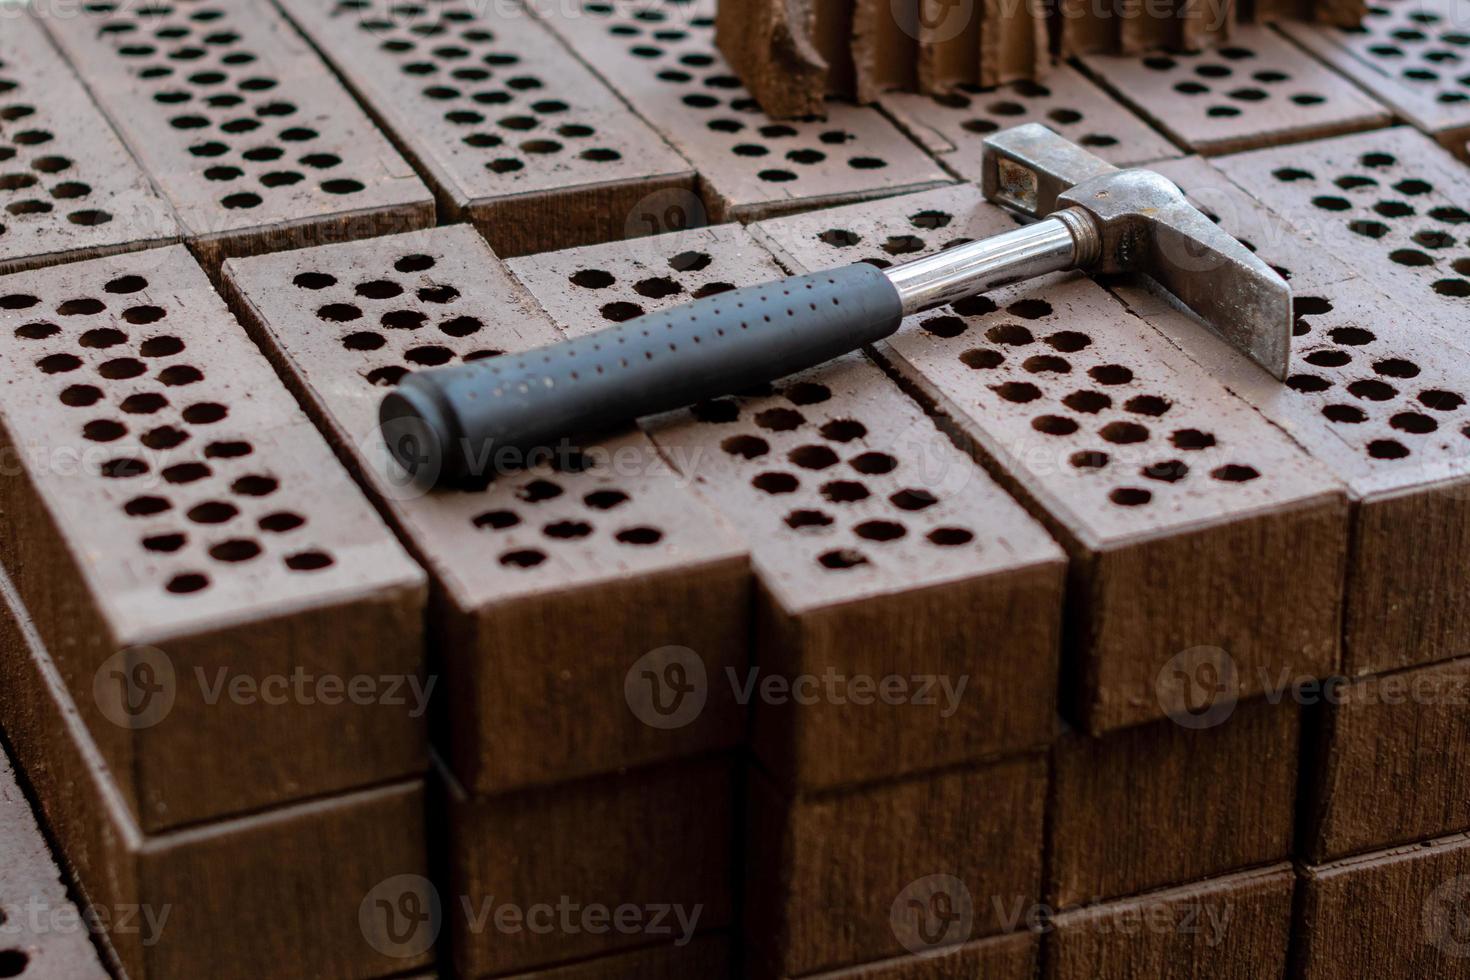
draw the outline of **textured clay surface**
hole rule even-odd
[[[410,370],[517,355],[560,338],[558,332],[468,225],[229,262],[225,272],[232,301],[287,373],[350,466],[360,473],[448,596],[435,632],[444,669],[456,678],[448,694],[456,724],[449,751],[457,776],[475,792],[598,772],[731,743],[739,737],[742,720],[722,671],[745,663],[748,575],[744,548],[636,429],[618,430],[596,443],[579,443],[525,468],[507,467],[481,488],[426,493],[410,485],[387,455],[376,417],[381,398]],[[625,676],[644,653],[670,645],[692,649],[719,683],[697,722],[665,729],[643,723],[625,702]]]
[[[880,103],[898,123],[963,179],[980,182],[983,139],[998,130],[1038,121],[1116,166],[1131,166],[1178,156],[1182,152],[1069,65],[1059,65],[1040,82],[1021,81],[988,90],[962,84],[943,94],[886,93]]]
[[[0,37],[0,142],[0,274],[177,240],[180,229],[169,205],[161,199],[33,18],[8,10]]]
[[[433,221],[433,203],[428,191],[302,39],[266,0],[243,0],[221,5],[189,0],[172,6],[99,2],[41,19],[148,173],[172,203],[204,263],[213,270],[220,254],[238,254],[419,226]]]
[[[422,6],[377,0],[292,0],[284,6],[427,175],[452,218],[474,219],[500,255],[520,254],[637,234],[635,206],[641,198],[668,188],[694,189],[691,167],[536,20],[523,11],[491,18],[468,0]]]
[[[1423,131],[1465,156],[1462,145],[1470,129],[1470,32],[1467,28],[1470,6],[1464,0],[1384,0],[1368,8],[1360,26],[1327,26],[1286,21],[1280,26],[1283,31]]]
[[[1060,609],[1061,555],[1037,524],[938,430],[918,407],[861,354],[853,354],[763,387],[644,421],[672,464],[746,536],[762,591],[760,655],[766,671],[795,674],[966,676],[973,686],[961,699],[959,713],[947,719],[931,709],[897,711],[834,703],[756,707],[756,741],[768,766],[804,785],[829,785],[895,774],[1041,743],[1050,730],[1053,692],[1039,665],[1054,656]],[[510,267],[563,330],[578,337],[605,323],[781,276],[779,269],[739,226],[723,226],[621,244],[596,246],[512,260]]]
[[[1204,53],[1158,53],[1143,58],[1095,55],[1082,59],[1089,72],[1140,114],[1156,124],[1178,144],[1204,154],[1230,153],[1261,146],[1302,141],[1385,125],[1391,120],[1387,109],[1265,27],[1244,25],[1233,32],[1228,45]]]
[[[335,708],[296,700],[266,709],[261,701],[219,696],[219,671],[244,670],[257,678],[305,669],[313,673],[417,674],[422,665],[421,614],[423,579],[181,245],[57,267],[0,279],[0,350],[9,378],[0,395],[6,449],[23,461],[5,479],[4,558],[93,727],[150,829],[410,772],[424,764],[422,722],[400,708],[340,702]],[[128,723],[106,720],[106,667],[120,650],[147,645],[170,661],[177,695],[168,713],[135,739]],[[232,780],[181,778],[181,774],[227,770]]]
[[[695,166],[711,221],[743,220],[913,190],[950,180],[943,170],[874,109],[830,102],[825,120],[777,122],[762,112],[713,45],[713,0],[651,8],[634,0],[589,0],[576,10],[554,0],[540,0],[532,6],[601,76]]]
[[[1261,689],[1266,664],[1315,675],[1334,669],[1345,529],[1339,485],[1272,427],[1094,283],[1074,275],[1057,275],[914,315],[879,350],[1064,537],[1090,583],[1073,682],[1086,692],[1088,725],[1095,731],[1156,718],[1184,706],[1186,692],[1157,678],[1173,655],[1203,645],[1228,649],[1240,668],[1240,693]],[[885,266],[1013,227],[1013,218],[987,203],[975,187],[962,187],[762,223],[755,230],[789,265],[803,270],[862,260]],[[1263,568],[1297,569],[1292,589],[1238,576],[1241,561]]]

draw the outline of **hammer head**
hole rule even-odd
[[[1226,340],[1282,380],[1288,375],[1293,316],[1290,287],[1278,274],[1188,202],[1174,183],[1150,170],[1115,168],[1041,125],[1029,124],[1002,131],[984,140],[983,191],[990,200],[1038,220],[1062,208],[1078,207],[1093,217],[1101,242],[1098,259],[1088,271],[1142,273],[1152,278]]]

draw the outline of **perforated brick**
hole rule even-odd
[[[1237,186],[1286,218],[1302,236],[1341,257],[1400,304],[1413,309],[1418,322],[1459,338],[1470,302],[1470,171],[1426,137],[1404,126],[1392,129],[1322,141],[1307,146],[1249,153],[1220,160],[1217,165]]]
[[[463,0],[426,6],[379,0],[289,0],[284,6],[431,181],[448,219],[473,221],[501,256],[623,238],[649,229],[639,224],[638,203],[650,195],[694,191],[694,175],[689,165],[539,23],[521,10],[491,18],[476,4]]]
[[[826,120],[776,122],[764,115],[715,48],[713,40],[713,0],[653,6],[633,0],[589,0],[579,6],[541,0],[530,6],[642,116],[696,167],[710,221],[745,220],[848,201],[884,196],[949,181],[943,170],[874,109],[831,102]]]
[[[1083,586],[1079,613],[1088,628],[1076,631],[1066,678],[1087,726],[1095,733],[1179,711],[1186,691],[1159,671],[1176,654],[1202,645],[1227,649],[1239,668],[1239,694],[1255,693],[1275,671],[1319,675],[1335,670],[1345,527],[1341,487],[1272,427],[1093,283],[1076,275],[1056,275],[911,316],[879,353],[944,413],[963,438],[1050,523],[1073,555]],[[863,260],[884,266],[1014,227],[1014,219],[985,201],[978,189],[968,186],[762,223],[755,232],[792,266],[809,270]]]
[[[4,917],[0,945],[0,963],[11,976],[22,975],[75,978],[79,980],[105,980],[108,976],[82,925],[81,914],[68,894],[68,887],[40,829],[28,799],[20,787],[9,759],[0,751],[0,912]]]
[[[1336,690],[1337,697],[1309,714],[1308,745],[1311,754],[1304,768],[1303,857],[1317,863],[1369,850],[1411,843],[1470,829],[1470,800],[1463,791],[1470,774],[1470,660],[1460,660],[1364,678]]]
[[[748,572],[743,546],[660,459],[648,439],[631,428],[518,468],[519,457],[494,463],[493,478],[481,489],[424,493],[406,485],[386,452],[376,419],[380,400],[409,370],[522,353],[560,336],[469,226],[458,226],[227,263],[225,273],[231,300],[289,377],[344,458],[362,477],[445,592],[433,626],[453,725],[446,751],[459,778],[476,793],[590,774],[735,743],[743,732],[742,714],[722,673],[746,663]],[[625,678],[644,654],[666,646],[686,647],[702,659],[711,680],[709,701],[688,724],[660,727],[645,722],[625,701]]]
[[[748,780],[744,908],[747,976],[760,980],[833,973],[845,978],[844,968],[918,952],[929,958],[958,941],[1026,929],[1015,911],[1036,908],[1040,900],[1047,769],[1044,756],[1033,754],[876,784],[841,792],[784,797],[758,769]],[[976,820],[977,807],[1004,817]],[[910,976],[944,976],[936,970]]]
[[[3,474],[3,555],[139,818],[151,830],[419,771],[425,763],[423,721],[401,705],[293,698],[277,706],[221,694],[218,685],[240,673],[256,680],[295,673],[416,677],[423,666],[419,621],[424,578],[395,542],[181,245],[0,278],[0,351],[9,381],[0,392],[5,452],[19,462]],[[116,697],[148,706],[154,686],[163,686],[159,712],[131,721]],[[129,677],[117,696],[111,677]]]
[[[8,12],[0,36],[0,118],[5,124],[0,140],[0,274],[56,263],[156,245],[179,237],[179,229],[170,207],[159,197],[37,23],[23,12]]]
[[[39,921],[49,942],[28,946],[33,958],[19,977],[89,978],[83,964],[52,955],[63,941],[96,942],[117,975],[152,980],[199,976],[246,980],[276,973],[283,961],[309,976],[381,977],[429,965],[433,953],[412,943],[418,934],[400,919],[389,941],[385,931],[369,942],[364,931],[389,910],[364,900],[386,878],[427,875],[423,779],[397,780],[248,815],[157,833],[144,833],[127,806],[121,783],[126,771],[111,765],[83,721],[85,704],[69,695],[61,663],[48,651],[5,573],[0,574],[0,699],[0,725],[44,817],[45,826],[91,918],[73,919],[64,907],[16,908],[6,905],[5,939],[27,922]],[[251,733],[237,727],[237,756],[204,775],[178,769],[176,778],[240,779]]]
[[[578,961],[655,944],[728,930],[733,922],[738,765],[724,754],[491,797],[470,797],[447,772],[439,772],[438,789],[446,819],[448,874],[443,880],[445,920],[458,977],[493,977]],[[620,961],[609,957],[605,971],[589,973],[591,977],[656,976],[657,959],[643,965],[632,955]],[[595,907],[638,909],[637,921],[613,918],[608,928],[595,928]],[[497,927],[493,916],[508,907],[526,912],[521,929]]]
[[[1044,941],[1044,980],[1116,980],[1144,976],[1173,980],[1199,976],[1230,977],[1276,977],[1285,975],[1291,938],[1294,875],[1290,866],[1284,864],[1060,914],[1051,922]]]
[[[1466,896],[1470,889],[1470,836],[1458,835],[1301,869],[1297,887],[1301,894],[1295,934],[1294,976],[1303,980],[1347,980],[1358,977],[1450,977],[1463,970],[1467,947],[1463,927]]]
[[[1069,65],[1058,65],[1040,82],[1022,81],[991,89],[962,85],[945,94],[929,95],[895,92],[884,94],[881,103],[898,124],[965,180],[980,181],[984,138],[1003,128],[1038,121],[1117,166],[1128,166],[1179,156],[1180,151]]]
[[[1089,55],[1081,60],[1094,78],[1183,147],[1205,154],[1224,154],[1267,145],[1296,142],[1386,125],[1391,119],[1385,108],[1264,26],[1241,26],[1232,32],[1230,44],[1211,51],[1127,56]]]
[[[42,13],[41,20],[145,169],[173,205],[199,260],[212,272],[223,257],[422,226],[434,222],[433,201],[427,189],[299,36],[267,0],[247,0],[217,5],[205,0],[137,4],[104,1]]]
[[[1358,84],[1401,116],[1463,157],[1470,130],[1470,5],[1461,0],[1384,0],[1369,7],[1360,25],[1340,27],[1283,21],[1282,31]]]
[[[758,754],[783,779],[811,788],[877,778],[1041,743],[1049,732],[1053,707],[1049,672],[1059,615],[1060,555],[1043,531],[941,434],[911,401],[862,355],[856,353],[765,387],[644,422],[667,458],[745,535],[759,580],[760,671],[793,677],[833,671],[843,677],[931,674],[970,684],[950,718],[938,710],[838,702],[757,704],[753,725]],[[510,267],[564,331],[576,337],[616,320],[778,277],[782,272],[741,227],[733,225],[511,260]]]
[[[1470,504],[1470,359],[1458,337],[1445,337],[1428,325],[1422,307],[1412,312],[1391,296],[1371,265],[1358,264],[1362,276],[1276,217],[1266,233],[1279,238],[1260,253],[1292,268],[1296,307],[1292,372],[1284,385],[1256,369],[1188,316],[1134,289],[1120,292],[1130,306],[1283,430],[1344,482],[1355,503],[1344,622],[1344,668],[1350,676],[1460,656],[1466,623],[1461,604],[1450,600],[1467,573],[1458,560],[1425,562],[1425,554],[1458,555]],[[1191,174],[1185,184],[1207,188],[1223,228],[1250,241],[1266,241],[1246,193],[1222,182],[1219,172]]]

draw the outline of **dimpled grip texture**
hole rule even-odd
[[[890,335],[902,320],[901,302],[894,287],[880,270],[864,263],[734,290],[634,319],[580,338],[521,354],[411,374],[383,402],[381,416],[388,445],[402,466],[432,483],[450,481],[470,475],[506,446],[521,451],[554,444],[558,439],[751,387],[799,371]],[[393,431],[407,420],[433,434],[427,438],[397,439]]]

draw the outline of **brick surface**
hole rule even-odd
[[[386,932],[372,932],[374,907],[368,900],[381,882],[403,875],[426,876],[423,780],[402,780],[236,818],[155,834],[144,834],[127,806],[115,768],[84,723],[83,705],[69,694],[58,663],[47,650],[7,577],[0,578],[0,721],[84,904],[107,926],[94,935],[125,976],[148,980],[203,976],[242,980],[276,974],[284,961],[301,974],[343,980],[400,973],[426,967],[433,958],[411,929],[405,942],[388,941]],[[86,975],[81,969],[50,972],[39,957],[21,976],[72,978]],[[240,778],[238,760],[219,763],[208,779]]]
[[[1463,0],[1386,0],[1368,8],[1360,26],[1341,27],[1284,21],[1281,30],[1420,129],[1464,157],[1465,138],[1470,135],[1470,76],[1465,73],[1465,61],[1470,58],[1470,34],[1466,29],[1470,6]]]
[[[653,7],[631,0],[594,1],[574,9],[553,0],[539,0],[530,6],[641,115],[693,164],[699,174],[701,190],[710,221],[743,220],[897,193],[948,181],[943,170],[874,109],[830,102],[826,120],[775,122],[761,112],[713,45],[713,0]]]
[[[886,93],[880,103],[896,122],[963,179],[980,182],[984,138],[1000,129],[1038,121],[1117,166],[1131,166],[1181,155],[1179,150],[1072,67],[1060,64],[1040,82],[1022,81],[991,89],[962,85],[944,94]]]
[[[91,942],[80,913],[68,893],[68,887],[40,829],[30,803],[19,784],[9,759],[0,751],[0,913],[5,931],[0,936],[0,962],[12,976],[83,980],[106,980],[109,975]]]
[[[421,683],[423,576],[399,547],[181,245],[62,266],[0,279],[0,348],[9,381],[0,392],[5,454],[21,462],[4,473],[3,556],[144,828],[148,831],[421,771],[425,764],[424,721],[404,703],[236,697],[218,686],[292,676],[411,676]]]
[[[722,932],[730,927],[733,919],[737,764],[722,755],[494,797],[468,797],[446,769],[438,769],[438,788],[445,817],[447,894],[442,895],[457,975],[474,978],[572,962],[617,951],[687,939],[689,930]],[[630,905],[642,913],[635,924],[588,928],[584,911],[596,905],[614,912]],[[496,916],[505,905],[525,911],[519,928]],[[540,905],[552,909],[549,923],[533,910]],[[645,976],[641,971],[613,976]]]
[[[1055,918],[1045,939],[1044,980],[1118,980],[1144,976],[1166,980],[1191,980],[1200,976],[1236,980],[1282,976],[1286,965],[1291,928],[1294,877],[1289,864],[1215,879],[1179,888],[1065,913]]]
[[[750,775],[746,843],[745,921],[748,975],[758,978],[800,976],[843,968],[911,953],[931,954],[966,939],[1026,928],[1015,918],[1036,907],[1041,890],[1043,818],[1047,776],[1044,756],[1032,755],[833,793],[786,798],[757,770]],[[995,819],[975,819],[981,808]],[[876,976],[904,976],[879,969]]]
[[[819,699],[816,704],[759,703],[753,721],[757,753],[781,778],[811,788],[879,778],[1041,744],[1051,732],[1053,705],[1051,674],[1060,609],[1061,555],[1039,526],[946,439],[876,366],[857,353],[738,397],[722,398],[644,422],[670,461],[746,536],[759,582],[756,667],[765,675],[851,678],[932,675],[967,684],[949,718],[937,705],[887,705]],[[564,332],[578,337],[608,322],[782,275],[779,269],[738,225],[511,260],[510,267]]]
[[[43,23],[141,163],[173,205],[200,261],[213,272],[222,256],[246,254],[432,224],[433,202],[428,190],[268,0],[243,0],[226,5],[180,4],[176,6],[96,3],[43,16]]]
[[[1205,713],[1183,725],[1167,719],[1094,738],[1070,731],[1059,738],[1052,751],[1053,784],[1050,816],[1049,901],[1060,908],[1132,895],[1289,858],[1292,846],[1298,766],[1300,713],[1288,697],[1283,704],[1259,699]]]
[[[1306,859],[1318,864],[1355,853],[1443,836],[1470,828],[1470,801],[1464,791],[1470,776],[1467,729],[1470,725],[1470,661],[1461,660],[1366,678],[1339,689],[1340,697],[1315,707],[1309,715],[1309,761],[1304,773],[1308,805],[1303,836]]]
[[[1387,109],[1265,27],[1241,26],[1232,32],[1229,45],[1206,53],[1158,53],[1146,56],[1089,55],[1082,60],[1088,71],[1122,100],[1158,126],[1178,144],[1202,154],[1220,154],[1269,145],[1302,141],[1386,125],[1390,118]]]
[[[1455,254],[1454,226],[1421,215],[1389,221],[1381,215],[1398,207],[1433,211],[1435,202],[1407,204],[1400,193],[1417,202],[1436,188],[1400,171],[1373,178],[1357,157],[1353,170],[1334,165],[1335,178],[1312,161],[1313,151],[1294,155],[1294,168],[1271,167],[1261,199],[1284,207],[1297,223],[1262,219],[1253,198],[1204,164],[1182,177],[1183,163],[1163,168],[1218,217],[1226,230],[1258,245],[1258,255],[1291,274],[1297,313],[1291,375],[1284,386],[1253,367],[1190,318],[1137,290],[1121,292],[1132,307],[1322,462],[1346,485],[1355,504],[1345,612],[1344,667],[1353,676],[1463,655],[1464,609],[1450,597],[1463,588],[1467,569],[1457,560],[1425,562],[1425,554],[1458,555],[1463,543],[1470,471],[1470,360],[1451,315],[1467,301],[1423,289],[1423,269],[1399,265],[1391,256]],[[1312,200],[1352,207],[1349,229],[1378,229],[1408,248],[1390,248],[1388,262],[1377,242],[1290,207],[1299,193],[1280,194],[1276,175],[1318,174],[1301,179],[1318,185]],[[1382,183],[1369,198],[1357,198],[1356,181]],[[1405,131],[1451,167],[1459,167],[1421,136]],[[1408,310],[1410,291],[1431,293]],[[1309,201],[1307,210],[1328,214]]]
[[[489,19],[467,0],[437,4],[431,9],[382,1],[347,4],[324,0],[290,0],[283,5],[424,173],[441,201],[444,219],[473,221],[502,257],[626,237],[638,232],[638,204],[649,196],[694,190],[693,170],[544,27],[522,11]]]
[[[1295,980],[1333,980],[1362,977],[1390,977],[1423,980],[1461,975],[1470,946],[1465,938],[1464,911],[1470,891],[1470,836],[1458,835],[1301,869],[1301,902],[1297,920],[1294,961],[1289,975]]]
[[[1217,161],[1217,166],[1240,188],[1286,218],[1308,240],[1336,254],[1402,305],[1412,308],[1419,322],[1455,337],[1461,336],[1470,296],[1470,171],[1429,139],[1406,126],[1317,142],[1307,146],[1244,153]]]
[[[626,953],[618,953],[577,963],[515,975],[509,980],[622,980],[627,977],[637,977],[641,980],[683,980],[696,975],[703,980],[733,980],[733,958],[728,938],[721,935],[702,935],[686,943],[666,944]]]
[[[510,468],[480,490],[425,493],[407,485],[386,452],[376,419],[380,399],[408,370],[522,352],[558,339],[557,331],[468,225],[228,262],[225,272],[230,298],[349,464],[359,473],[444,591],[433,626],[439,668],[454,680],[445,691],[452,721],[445,750],[458,776],[473,794],[595,773],[736,743],[743,733],[743,713],[723,677],[725,668],[744,670],[747,640],[748,572],[744,549],[636,430],[626,430],[521,470]],[[634,669],[645,654],[671,645],[695,652],[712,680],[704,709],[683,726],[654,727],[629,708],[625,684],[639,685]]]
[[[1064,659],[1064,693],[1076,699],[1073,709],[1095,733],[1188,709],[1192,666],[1172,675],[1162,668],[1227,651],[1233,693],[1256,694],[1278,673],[1324,675],[1337,666],[1337,624],[1346,527],[1341,489],[1328,475],[1248,407],[1093,283],[1074,275],[1056,275],[913,316],[878,351],[947,416],[964,439],[1050,523],[1074,556],[1078,624]],[[763,223],[755,231],[795,269],[815,269],[861,260],[886,265],[1014,227],[1013,218],[985,202],[977,188],[963,187]]]
[[[967,980],[978,976],[991,980],[1031,980],[1035,976],[1039,941],[1034,935],[1021,933],[989,938],[939,949],[935,949],[851,968],[845,968],[813,976],[812,980]]]
[[[0,39],[0,118],[7,122],[0,141],[0,274],[56,263],[160,244],[180,237],[177,220],[117,138],[80,83],[32,17],[13,11],[6,13]]]

